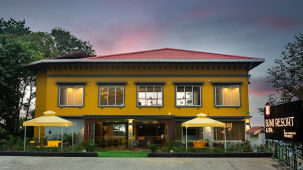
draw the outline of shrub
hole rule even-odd
[[[150,149],[152,153],[155,153],[159,148],[156,144],[152,144],[147,147]]]

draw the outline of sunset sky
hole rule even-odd
[[[93,1],[75,0],[53,0],[49,1],[43,0],[0,0],[0,17],[7,19],[11,17],[18,20],[26,19],[26,24],[33,31],[50,32],[51,28],[59,27],[64,28],[83,40],[88,41],[92,44],[98,55],[162,48],[166,47],[217,53],[230,54],[253,57],[265,58],[265,63],[257,67],[250,72],[251,76],[249,88],[250,98],[250,113],[252,117],[252,125],[263,125],[262,115],[256,111],[258,107],[264,106],[268,94],[274,92],[266,82],[266,69],[273,66],[274,60],[279,57],[281,52],[288,42],[294,41],[294,36],[299,33],[303,33],[303,0],[297,0],[288,1],[282,0],[243,0],[233,1],[229,0],[209,1],[173,0],[169,1],[161,0],[137,0],[105,1],[97,0]]]

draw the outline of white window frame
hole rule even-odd
[[[84,105],[84,92],[85,94],[84,89],[85,91],[84,85],[78,84],[59,84],[58,87],[58,106],[61,107],[83,107]],[[61,88],[63,87],[74,88],[78,87],[82,87],[83,91],[82,96],[82,104],[80,105],[61,105]],[[68,100],[68,96],[66,95],[67,96],[67,100]],[[75,101],[75,97],[74,95],[74,99]],[[68,101],[67,102],[68,104]]]
[[[161,84],[138,84],[137,87],[137,101],[136,103],[137,107],[163,107],[164,103],[164,86]],[[153,92],[155,92],[155,86],[161,87],[162,102],[161,105],[138,105],[140,97],[139,99],[139,88],[140,86],[144,86],[146,87],[145,90],[145,100],[147,99],[146,96],[147,90],[147,86],[152,86],[153,88]],[[161,98],[158,97],[158,93],[157,96],[157,100]],[[141,99],[143,99],[142,97]]]
[[[99,85],[98,96],[98,106],[101,107],[124,107],[125,105],[125,85]],[[101,94],[101,90],[102,86],[104,89],[106,86],[107,90],[107,93],[110,86],[111,87],[115,87],[115,105],[108,105],[108,97],[107,100],[107,105],[101,105],[101,97],[100,92]],[[123,89],[123,104],[121,105],[116,105],[116,100],[117,94],[116,96],[117,92],[117,87],[122,87]]]
[[[176,85],[175,88],[175,106],[178,107],[201,107],[202,105],[202,89],[201,85],[183,85],[179,84],[181,85]],[[200,104],[198,105],[186,105],[186,95],[185,88],[186,86],[190,86],[192,89],[192,93],[193,95],[193,91],[194,87],[199,87],[200,91],[199,93],[200,95]],[[177,105],[177,99],[178,101],[177,94],[177,88],[179,87],[182,86],[184,87],[185,101],[185,105]],[[192,96],[192,103],[194,103],[194,96]]]
[[[241,88],[240,84],[215,84],[214,87],[214,97],[215,101],[214,99],[215,105],[217,107],[240,107],[241,105]],[[223,94],[223,105],[217,105],[217,87],[220,86],[224,88],[224,87],[229,86],[230,89],[232,85],[233,86],[238,86],[239,88],[239,105],[224,105],[224,91]],[[233,97],[231,94],[231,100],[232,102],[232,97]]]

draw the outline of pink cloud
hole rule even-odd
[[[269,94],[273,94],[276,93],[275,91],[267,81],[267,79],[263,77],[258,78],[252,79],[250,80],[251,84],[249,86],[249,94],[252,95],[261,97],[263,96],[265,97],[269,95]]]
[[[151,48],[152,44],[158,42],[161,37],[161,30],[154,25],[147,23],[121,23],[109,27],[102,33],[101,38],[94,38],[94,46],[96,50],[98,55],[102,55],[119,53],[136,51]]]
[[[295,28],[300,24],[301,20],[296,18],[290,17],[265,17],[261,19],[258,19],[256,22],[256,24],[265,26],[277,29],[283,30],[287,30]]]

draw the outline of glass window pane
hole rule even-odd
[[[239,100],[240,102],[239,95],[239,85],[233,85],[232,88],[232,105],[236,105],[234,106],[240,105]]]
[[[162,92],[158,92],[158,96],[157,94],[158,98],[162,99]]]
[[[145,106],[146,104],[145,99],[138,99],[138,106]]]
[[[185,93],[183,92],[177,92],[177,99],[185,99]]]
[[[60,89],[60,105],[67,105],[67,87],[63,86],[61,86]]]
[[[74,100],[75,102],[74,88],[69,86],[67,89],[67,105],[75,105],[75,103]]]
[[[162,104],[162,99],[158,99],[157,102],[158,105],[162,106],[163,102]]]
[[[200,102],[201,96],[201,94],[200,89],[202,88],[198,87],[193,87],[193,105],[201,105],[201,100]]]
[[[138,97],[139,98],[146,98],[146,93],[144,92],[139,92]]]
[[[184,92],[184,86],[177,86],[177,92]]]
[[[147,92],[153,92],[153,86],[147,86]]]
[[[108,91],[106,86],[101,86],[100,95],[100,105],[107,105]]]
[[[81,106],[83,103],[83,87],[79,86],[75,88],[75,105]]]
[[[224,95],[224,99],[223,104],[226,106],[230,106],[231,104],[231,91],[230,86],[224,86],[223,91]]]
[[[116,105],[123,105],[123,87],[121,86],[117,86],[116,89]]]
[[[193,104],[193,100],[191,99],[186,99],[186,105],[188,106],[192,106]]]
[[[151,106],[152,104],[152,100],[151,99],[147,99],[146,102],[146,106]]]
[[[155,93],[151,92],[146,92],[146,98],[148,99],[152,99],[153,98],[153,94]]]
[[[157,92],[161,92],[162,90],[161,86],[155,86],[155,90],[153,91]]]
[[[109,87],[108,88],[108,105],[115,105],[115,87],[111,86]]]
[[[185,94],[186,92],[185,97],[187,99],[192,99],[193,96],[192,91],[192,86],[185,86]]]
[[[223,105],[223,87],[221,86],[217,86],[215,87],[216,89],[216,105]]]
[[[183,106],[185,106],[185,99],[181,99],[180,101],[180,105]]]
[[[139,92],[145,92],[146,90],[146,86],[139,86]]]

